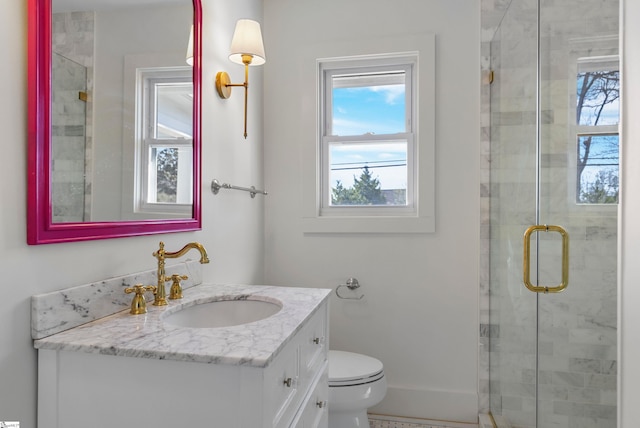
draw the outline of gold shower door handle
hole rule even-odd
[[[564,290],[568,286],[569,266],[569,236],[566,230],[560,226],[554,225],[535,225],[530,227],[525,231],[524,238],[523,274],[524,285],[531,291],[538,293],[558,293]],[[530,247],[531,235],[535,232],[557,232],[561,234],[562,238],[562,276],[561,283],[557,286],[536,286],[531,283],[530,278]]]

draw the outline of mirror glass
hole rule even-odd
[[[31,0],[29,12],[29,192],[28,243],[33,244],[105,238],[200,229],[200,32],[201,16],[199,0]]]

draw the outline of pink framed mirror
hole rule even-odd
[[[201,229],[201,141],[200,135],[201,95],[201,2],[196,0],[28,0],[28,186],[27,243],[33,245],[197,230]]]

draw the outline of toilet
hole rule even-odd
[[[328,350],[328,356],[329,368],[328,372],[329,382],[329,428],[369,428],[369,423],[367,415],[367,409],[379,403],[385,396],[387,389],[387,384],[382,362],[372,357],[355,353],[335,350]]]

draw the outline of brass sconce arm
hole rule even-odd
[[[217,73],[215,83],[216,89],[220,97],[227,100],[231,95],[231,87],[244,87],[245,91],[244,98],[244,138],[247,139],[247,116],[248,94],[249,80],[248,82],[249,66],[253,59],[253,55],[241,55],[245,70],[245,79],[244,83],[231,83],[228,73],[222,71]]]
[[[230,49],[231,53],[229,59],[233,62],[244,65],[245,76],[244,83],[232,83],[227,73],[223,71],[217,73],[215,83],[216,89],[220,97],[227,100],[231,95],[231,87],[244,87],[245,91],[244,108],[244,138],[247,139],[247,116],[248,94],[249,81],[248,77],[250,65],[260,65],[264,64],[266,60],[260,25],[257,21],[242,19],[237,21]]]

